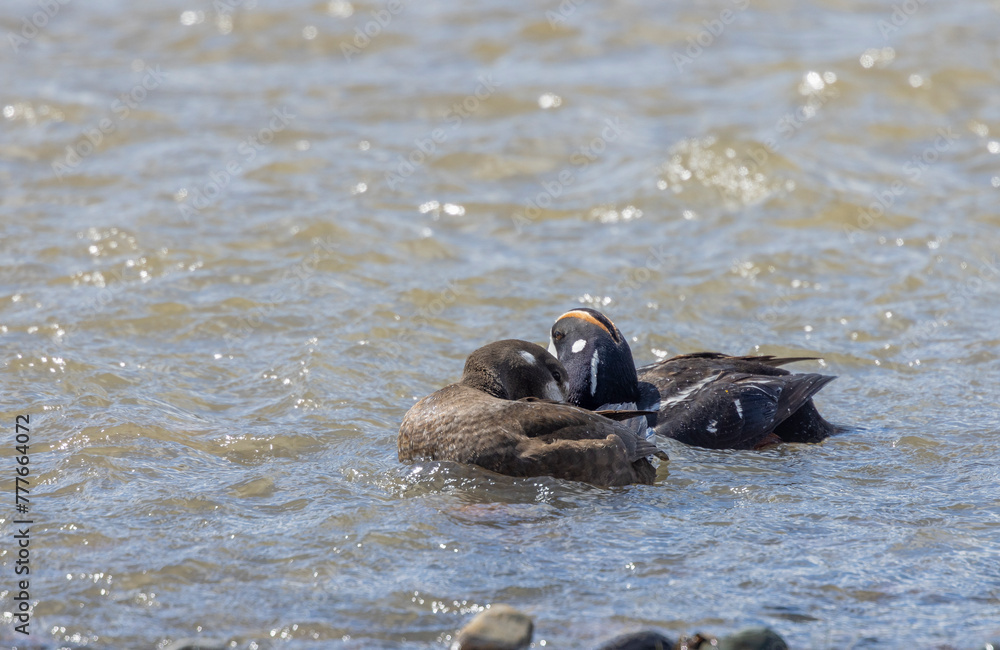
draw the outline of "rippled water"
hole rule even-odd
[[[441,648],[472,613],[493,602],[507,602],[534,616],[536,646],[576,649],[636,628],[722,633],[758,623],[771,626],[798,648],[975,647],[1000,636],[1000,420],[998,416],[1000,119],[997,3],[745,2],[390,3],[202,1],[3,3],[0,287],[4,444],[13,447],[15,415],[31,416],[33,647],[139,648],[190,635],[230,639],[239,647]],[[816,400],[823,414],[849,431],[818,446],[782,446],[761,452],[718,452],[671,445],[657,485],[608,490],[549,479],[515,480],[449,464],[399,465],[395,430],[412,401],[458,378],[465,355],[488,341],[515,336],[543,343],[553,318],[578,303],[602,307],[631,339],[637,361],[698,350],[823,356],[798,368],[840,376]],[[14,450],[2,470],[3,609],[14,612]],[[25,645],[6,614],[0,645]]]

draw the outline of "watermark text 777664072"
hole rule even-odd
[[[24,634],[29,634],[29,629],[31,610],[30,595],[30,527],[33,522],[29,517],[30,503],[29,492],[30,458],[29,454],[30,444],[30,415],[18,415],[15,420],[15,499],[16,515],[13,522],[16,531],[13,535],[16,545],[14,568],[15,576],[13,615],[15,631]]]

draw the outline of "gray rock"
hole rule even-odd
[[[519,650],[530,645],[533,632],[533,623],[530,617],[512,607],[501,604],[492,604],[490,608],[479,613],[460,631],[452,648],[456,650]]]
[[[642,631],[640,632],[623,635],[614,638],[599,647],[598,650],[671,650],[676,646],[674,641],[655,631]]]
[[[758,627],[756,628],[749,628],[719,640],[718,645],[718,650],[789,650],[786,642],[775,632],[768,628]]]

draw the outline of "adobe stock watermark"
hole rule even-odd
[[[892,12],[888,20],[884,19],[877,20],[877,26],[884,40],[888,41],[890,35],[898,31],[907,24],[912,17],[926,4],[927,0],[905,0],[902,2],[892,5]]]
[[[355,27],[353,41],[340,41],[340,48],[345,60],[349,62],[355,57],[361,54],[383,31],[404,8],[401,0],[388,0],[382,9],[375,9],[371,10],[372,19],[367,21],[364,25]]]
[[[467,291],[459,281],[449,279],[445,283],[445,287],[436,293],[434,297],[420,305],[415,314],[406,318],[405,326],[392,336],[388,336],[387,328],[379,327],[373,328],[373,332],[381,333],[379,345],[373,347],[376,360],[387,361],[408,358],[416,346],[415,336],[417,332],[425,332],[433,327],[432,320],[438,317],[461,297]],[[385,384],[384,373],[378,372],[371,377],[377,384]]]
[[[213,0],[213,7],[218,15],[222,16],[227,15],[235,11],[237,8],[252,9],[256,8],[257,4],[257,0]]]
[[[621,300],[629,297],[643,285],[651,280],[654,274],[662,269],[669,258],[669,249],[667,244],[650,245],[643,266],[630,269],[625,273],[625,277],[616,284],[614,288],[616,296]]]
[[[50,22],[54,18],[59,14],[63,6],[67,5],[72,0],[36,0],[39,10],[28,16],[22,17],[20,30],[16,33],[12,31],[7,32],[7,39],[15,55],[19,55],[21,47],[26,45],[40,34]]]
[[[895,204],[896,200],[908,191],[910,186],[898,180],[888,186],[873,192],[874,201],[870,202],[867,209],[862,208],[858,212],[855,225],[847,224],[842,227],[849,241],[853,243],[860,234],[871,229],[877,220],[884,216],[889,209]],[[910,157],[904,164],[902,168],[903,173],[912,183],[916,183],[930,167],[940,160],[942,154],[950,150],[961,137],[950,126],[937,129],[938,137],[921,152]]]
[[[109,105],[111,116],[102,118],[96,125],[83,131],[79,140],[72,144],[66,146],[64,156],[52,162],[51,167],[57,179],[62,181],[65,176],[75,171],[84,159],[92,155],[107,136],[115,132],[134,110],[147,99],[150,93],[160,87],[167,76],[158,65],[151,67],[139,62],[144,73],[142,80],[128,91],[120,94]]]
[[[577,8],[587,0],[561,0],[556,10],[548,10],[545,15],[551,29],[556,29],[556,26],[566,22],[571,15],[576,12]]]
[[[832,85],[836,80],[836,74],[827,71],[821,75],[815,71],[807,73],[804,83],[809,89],[806,101],[794,110],[787,113],[778,119],[774,126],[774,135],[766,137],[762,142],[763,146],[746,149],[745,152],[751,161],[741,160],[748,168],[751,174],[767,163],[771,154],[777,153],[783,143],[792,139],[808,122],[819,114],[819,109],[826,105],[830,99],[839,96],[839,92]]]
[[[340,328],[341,331],[353,331],[359,324],[364,328],[369,328],[370,335],[377,338],[377,341],[366,340],[356,341],[353,345],[365,346],[370,352],[364,363],[358,367],[369,381],[365,388],[372,390],[377,390],[386,385],[390,374],[385,372],[383,364],[396,365],[399,359],[408,358],[415,347],[419,347],[415,338],[418,333],[425,334],[434,327],[432,319],[436,319],[468,291],[459,281],[448,279],[445,283],[445,287],[437,292],[432,299],[423,301],[416,309],[415,313],[395,317],[396,322],[402,321],[402,329],[392,330],[388,327],[379,325],[371,326],[376,319],[372,313],[365,314]]]
[[[792,320],[792,309],[794,298],[793,293],[785,286],[779,286],[776,295],[756,311],[752,321],[744,322],[740,329],[743,336],[754,340],[759,340],[770,334],[775,327],[790,324]]]
[[[839,92],[833,85],[837,79],[836,74],[828,71],[821,74],[814,71],[807,73],[803,83],[807,89],[806,101],[795,109],[778,119],[774,127],[775,133],[785,141],[789,140],[804,127],[805,123],[817,116],[820,108],[826,105],[830,99],[839,96]],[[779,142],[777,138],[766,138],[764,144],[773,154],[779,150]]]
[[[66,345],[81,324],[100,315],[127,289],[135,284],[149,281],[149,276],[145,269],[133,259],[128,259],[108,270],[99,272],[100,276],[99,290],[80,308],[74,310],[75,323],[66,325],[55,330],[50,336],[51,340],[56,347]]]
[[[394,170],[385,172],[384,178],[390,190],[395,190],[432,156],[437,152],[438,146],[447,141],[449,134],[462,126],[463,122],[479,110],[483,103],[490,99],[502,84],[487,74],[477,77],[479,82],[473,93],[467,96],[460,102],[454,103],[445,115],[444,120],[447,129],[440,127],[435,128],[425,137],[414,138],[414,147],[405,156],[401,154],[396,156],[396,164]]]
[[[518,233],[522,232],[524,227],[538,218],[542,210],[552,205],[553,201],[562,195],[566,188],[574,184],[578,174],[594,163],[607,148],[608,144],[620,140],[624,131],[619,117],[605,118],[603,127],[599,135],[577,149],[569,158],[570,166],[563,169],[553,179],[539,182],[543,190],[526,201],[522,210],[515,212],[511,217],[515,229]]]
[[[948,315],[955,313],[960,313],[970,301],[978,300],[983,292],[1000,277],[1000,266],[996,252],[978,255],[978,267],[974,274],[958,282],[947,294],[947,299],[943,308],[937,310],[932,318],[924,320],[911,326],[898,345],[903,352],[915,347],[921,343],[936,336],[940,329],[948,325]],[[962,268],[970,268],[971,264],[964,262]]]
[[[712,182],[701,181],[704,186],[713,188],[726,201],[736,198],[745,203],[754,202],[770,194],[785,183],[766,182],[768,171],[765,167],[773,154],[805,128],[808,123],[822,113],[821,109],[841,94],[835,86],[837,75],[829,71],[824,72],[810,71],[803,78],[799,85],[799,92],[806,97],[801,104],[778,118],[767,135],[755,144],[749,144],[738,151],[734,148],[727,148],[720,159],[725,163],[716,173],[726,173],[734,183]],[[690,180],[693,171],[670,159],[653,168],[654,175],[664,176],[656,183],[660,190],[665,190],[673,184]],[[692,140],[683,141],[671,149],[672,154],[689,153],[693,147],[711,147],[716,141],[707,139],[702,141]]]
[[[692,63],[703,54],[705,50],[713,46],[718,38],[722,36],[728,26],[736,20],[738,13],[745,11],[750,5],[750,0],[731,0],[735,9],[723,9],[715,18],[703,20],[701,24],[703,28],[696,34],[687,38],[687,46],[682,53],[675,51],[673,55],[673,62],[679,72],[684,72],[684,68]]]
[[[181,199],[177,204],[179,212],[187,223],[192,217],[199,216],[203,210],[214,204],[224,193],[231,184],[243,171],[243,165],[252,162],[257,156],[259,151],[273,141],[276,134],[282,132],[296,116],[285,107],[273,109],[268,125],[258,130],[256,134],[244,138],[236,147],[236,153],[240,155],[231,159],[223,166],[208,172],[208,181],[190,191],[185,188],[178,191],[178,195]]]
[[[300,262],[282,272],[274,289],[261,299],[267,305],[253,308],[241,316],[234,330],[226,333],[223,337],[229,351],[238,346],[242,346],[255,331],[278,311],[279,307],[290,293],[285,281],[297,278],[298,284],[305,285],[309,278],[316,274],[318,265],[322,260],[335,254],[337,242],[331,238],[323,239],[316,237],[311,240],[314,246],[311,253]],[[304,289],[299,293],[304,293]]]

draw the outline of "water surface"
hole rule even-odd
[[[142,4],[111,1],[63,4],[28,38],[42,4],[8,1],[0,11],[4,87],[0,125],[0,331],[5,443],[13,445],[15,415],[31,415],[33,647],[139,648],[199,634],[248,647],[442,648],[475,611],[502,601],[534,616],[536,647],[587,648],[617,633],[652,627],[674,635],[768,624],[799,648],[975,647],[1000,636],[999,337],[1000,57],[996,2],[912,3],[912,13],[874,2],[527,3],[165,2]],[[672,444],[656,485],[607,490],[550,479],[516,480],[446,463],[401,466],[395,452],[397,424],[414,400],[458,378],[465,355],[484,343],[513,336],[544,343],[553,318],[579,304],[604,309],[627,334],[638,362],[698,350],[822,357],[797,369],[839,375],[816,399],[822,413],[849,431],[818,446],[781,446],[761,452],[708,451]],[[3,608],[14,611],[13,460],[2,471]],[[0,645],[25,647],[7,614]]]

